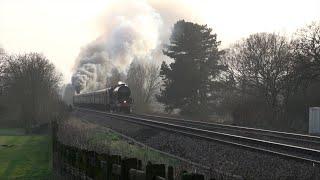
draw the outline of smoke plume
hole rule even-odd
[[[156,59],[163,60],[161,49],[161,44],[168,39],[169,33],[169,26],[173,25],[174,21],[180,18],[185,18],[185,16],[180,14],[176,14],[175,8],[165,5],[157,3],[150,4],[145,1],[131,0],[133,1],[124,1],[118,2],[109,7],[108,13],[103,18],[103,32],[101,36],[82,49],[76,61],[74,74],[72,78],[72,83],[78,92],[81,91],[88,91],[96,89],[104,88],[109,85],[108,79],[111,75],[112,69],[116,69],[121,73],[125,74],[128,67],[133,60],[134,59]]]

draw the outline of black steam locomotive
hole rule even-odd
[[[118,82],[120,83],[116,86],[91,92],[84,93],[78,94],[73,96],[73,102],[74,106],[89,108],[106,111],[131,113],[131,109],[132,100],[131,95],[131,90],[126,84]]]

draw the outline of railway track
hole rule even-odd
[[[220,132],[209,129],[213,127],[204,128],[203,126],[215,126],[211,123],[207,123],[195,121],[186,120],[182,120],[182,122],[177,122],[181,119],[146,115],[136,116],[138,115],[128,115],[109,113],[101,111],[92,110],[86,109],[78,109],[78,110],[89,113],[99,116],[109,117],[128,122],[141,125],[181,134],[195,138],[198,138],[204,140],[217,142],[233,146],[263,153],[271,154],[282,158],[305,162],[306,163],[311,163],[314,165],[320,165],[320,150],[316,149],[303,147],[289,144],[266,140],[255,138],[234,134],[224,132]],[[285,133],[286,134],[291,134],[286,137],[280,132],[274,134],[272,137],[280,137],[284,138],[297,140],[302,141],[300,140],[304,138],[298,138],[299,134]],[[305,142],[317,143],[317,139],[312,139],[316,137],[309,138],[305,134]],[[251,128],[238,127],[238,131],[243,128],[247,131],[253,131],[258,132]],[[277,131],[257,130],[261,133],[265,132],[271,133]],[[222,125],[228,128],[236,127],[237,126]]]
[[[195,127],[203,129],[217,132],[221,132],[231,134],[259,139],[264,140],[282,143],[309,148],[320,150],[320,137],[311,135],[292,133],[277,131],[261,129],[238,126],[207,122],[190,120],[178,118],[167,117],[163,116],[159,116],[144,114],[135,114],[135,116],[154,120],[184,125]]]

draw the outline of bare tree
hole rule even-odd
[[[50,63],[44,56],[36,53],[29,53],[29,54],[14,56],[9,56],[6,60],[6,66],[4,69],[4,80],[5,84],[8,88],[8,97],[12,103],[20,109],[21,113],[21,119],[23,120],[24,126],[28,133],[33,126],[40,124],[44,121],[50,120],[55,114],[57,112],[55,108],[59,101],[57,89],[61,80],[61,75],[56,72],[54,65]]]
[[[309,82],[320,77],[320,21],[318,22],[314,22],[301,29],[296,32],[295,37],[293,44],[295,45],[295,55],[297,60],[298,58],[298,61],[296,65],[297,71],[301,72],[300,73],[300,78],[301,78],[305,81]]]
[[[146,96],[144,101],[147,103],[151,103],[152,99],[159,90],[159,89],[161,85],[161,79],[159,75],[160,69],[160,67],[154,63],[149,63],[145,65],[146,73],[145,82],[145,86]]]
[[[142,63],[137,60],[136,60],[132,62],[128,71],[127,77],[127,81],[128,85],[131,89],[132,93],[132,96],[134,100],[134,106],[136,111],[145,111],[149,109],[155,94],[159,89],[160,83],[159,70],[159,66],[153,63]]]
[[[290,119],[296,119],[296,123],[299,128],[303,127],[307,130],[308,122],[308,110],[310,106],[319,106],[320,97],[318,92],[320,88],[320,82],[319,84],[320,76],[320,21],[314,22],[300,29],[294,34],[292,43],[294,48],[295,68],[296,73],[295,74],[296,83],[299,88],[299,94],[297,94],[290,100],[289,107],[290,115],[291,115]]]
[[[286,38],[275,34],[261,33],[252,35],[230,49],[226,58],[231,72],[232,77],[236,80],[237,86],[241,93],[253,96],[257,98],[263,98],[267,105],[272,111],[275,120],[279,119],[277,116],[285,110],[285,106],[289,96],[294,92],[295,85],[294,80],[294,61],[291,49],[292,49],[290,44]]]
[[[131,90],[132,96],[134,100],[134,104],[133,106],[135,109],[135,111],[143,111],[146,107],[146,103],[145,105],[144,100],[146,93],[144,89],[145,78],[146,76],[146,71],[142,63],[140,63],[137,61],[133,61],[130,66],[127,75],[127,81],[126,81]]]

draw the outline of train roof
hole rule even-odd
[[[103,88],[105,89],[95,90],[97,91],[84,92],[85,93],[76,94],[75,96],[87,95],[88,94],[97,93],[104,92],[108,90],[108,88]]]
[[[116,88],[119,87],[124,86],[128,87],[127,84],[123,83],[120,84],[119,82],[119,84],[113,87],[106,88],[94,91],[86,92],[78,94],[75,94],[75,96],[88,95],[88,94],[99,93],[107,91],[110,89]]]

